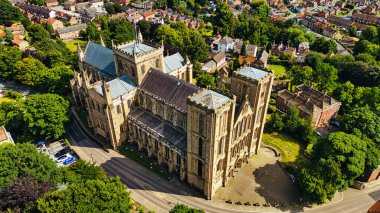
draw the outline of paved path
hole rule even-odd
[[[167,212],[177,203],[182,203],[192,207],[205,210],[207,212],[217,213],[224,212],[228,213],[247,212],[280,211],[273,208],[237,206],[216,201],[209,201],[194,195],[194,193],[181,186],[178,186],[165,180],[148,169],[138,164],[115,151],[111,150],[107,153],[87,137],[80,129],[75,121],[69,129],[67,136],[73,148],[82,159],[89,161],[94,161],[97,165],[102,166],[109,176],[119,176],[123,182],[129,187],[133,199],[147,208],[153,210],[158,213],[163,212]],[[313,209],[309,212],[364,212],[376,201],[367,194],[375,190],[360,191],[352,189],[345,193],[345,199],[338,203],[323,207],[318,207]],[[376,197],[380,197],[380,195],[375,194]]]

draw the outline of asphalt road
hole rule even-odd
[[[73,148],[82,159],[89,161],[94,161],[97,165],[102,166],[109,176],[119,176],[122,182],[126,184],[130,190],[133,199],[147,208],[159,212],[167,212],[174,207],[176,203],[182,203],[192,207],[205,210],[207,212],[213,212],[217,213],[224,212],[228,213],[247,212],[254,212],[253,210],[249,210],[243,206],[232,206],[228,207],[224,204],[215,205],[215,202],[207,201],[199,196],[178,184],[167,181],[162,178],[148,169],[127,158],[115,151],[111,150],[106,152],[84,134],[75,121],[68,131],[67,136]],[[318,207],[311,209],[305,209],[305,211],[316,212],[365,212],[375,201],[374,199],[380,198],[380,192],[373,193],[376,189],[368,191],[362,191],[351,189],[344,193],[344,200],[327,206]],[[372,198],[367,194],[372,192]],[[260,209],[260,213],[265,209]]]

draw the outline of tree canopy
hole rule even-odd
[[[39,153],[34,145],[30,144],[17,144],[15,145],[8,143],[0,145],[0,189],[8,185],[13,178],[27,177],[28,175],[32,175],[35,180],[40,181],[50,181],[56,184],[60,182],[61,176],[57,166],[55,162],[50,159],[47,155]]]
[[[169,211],[169,213],[204,213],[204,211],[202,210],[191,208],[183,204],[177,204],[174,208]]]
[[[125,185],[121,183],[119,178],[110,178],[105,180],[88,180],[84,182],[75,183],[70,185],[64,190],[59,190],[48,193],[43,197],[38,200],[38,210],[42,212],[129,212],[133,206],[133,201],[132,201]]]

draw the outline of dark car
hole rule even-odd
[[[60,156],[61,156],[70,152],[70,149],[66,147],[66,148],[63,149],[56,153],[54,156],[57,158]]]

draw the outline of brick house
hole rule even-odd
[[[284,112],[288,111],[290,107],[296,107],[300,112],[300,117],[306,118],[311,116],[312,120],[313,127],[320,127],[328,124],[331,120],[337,116],[341,103],[333,98],[326,95],[317,91],[311,87],[304,85],[297,85],[294,93],[293,93],[285,89],[278,92],[276,101],[278,109]]]
[[[79,36],[79,32],[82,30],[86,30],[87,26],[86,24],[80,24],[78,25],[77,25],[61,28],[57,30],[56,31],[57,35],[63,40],[70,39],[78,38]]]
[[[60,5],[58,4],[60,3],[56,0],[45,0],[45,3],[46,7],[52,7]]]
[[[380,17],[378,17],[375,15],[368,15],[356,13],[352,15],[352,21],[353,21],[364,24],[379,26],[380,24]]]

